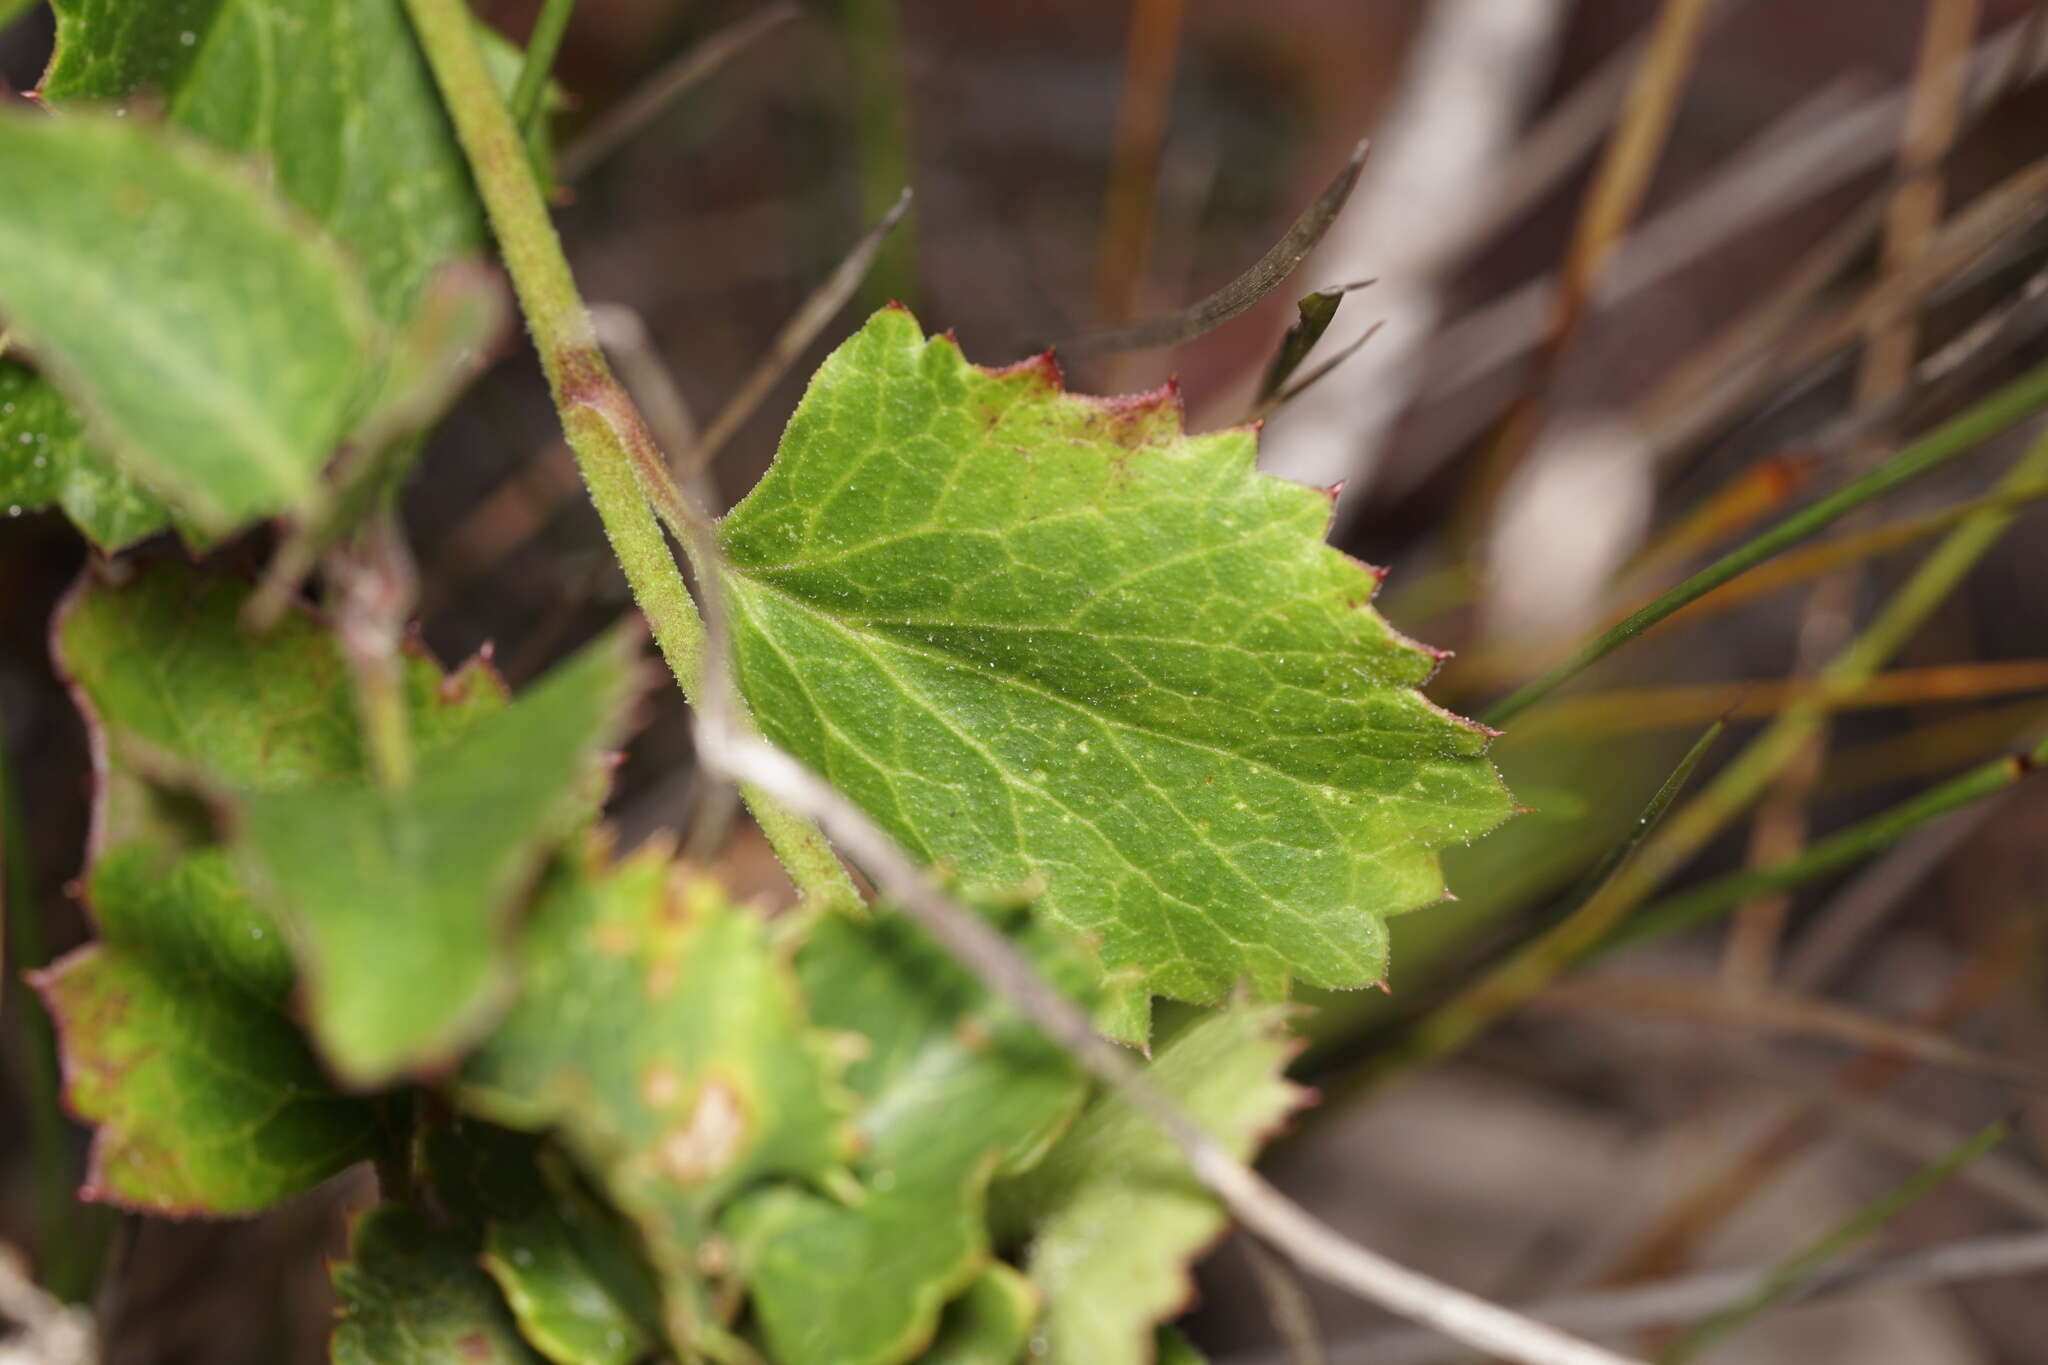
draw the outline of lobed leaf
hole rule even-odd
[[[957,1299],[947,1305],[932,1345],[917,1358],[921,1365],[1013,1365],[1024,1357],[1038,1308],[1038,1295],[1028,1279],[1010,1266],[994,1261]]]
[[[450,1063],[485,1030],[506,1001],[513,983],[506,945],[511,911],[546,857],[601,798],[609,751],[624,737],[627,713],[639,694],[636,625],[590,645],[509,706],[441,746],[409,785],[394,790],[366,777],[269,791],[227,802],[242,860],[292,932],[306,976],[312,1022],[327,1057],[344,1080],[365,1086]]]
[[[1172,392],[1100,401],[1066,394],[1048,357],[1000,372],[970,366],[950,338],[926,339],[905,311],[881,311],[821,367],[789,425],[774,466],[721,526],[739,681],[768,735],[830,778],[922,857],[954,866],[969,893],[1035,882],[1046,917],[1094,937],[1109,968],[1136,968],[1146,991],[1201,1002],[1220,1000],[1241,977],[1274,994],[1293,976],[1327,987],[1360,987],[1384,972],[1387,917],[1442,898],[1437,849],[1476,837],[1509,814],[1509,798],[1484,755],[1488,733],[1435,708],[1416,691],[1436,662],[1370,610],[1376,574],[1323,544],[1327,495],[1255,472],[1252,431],[1185,436]]]
[[[359,265],[372,311],[389,328],[408,322],[427,283],[444,264],[482,249],[484,223],[464,159],[404,12],[403,0],[164,0],[139,6],[127,0],[55,0],[57,48],[37,93],[55,110],[126,101],[161,109],[165,120],[222,147],[266,164],[281,195],[340,242]],[[51,387],[15,360],[0,360],[0,505],[34,508],[56,502],[98,546],[115,549],[168,524],[164,506],[87,439],[81,425]],[[516,80],[517,56],[498,41],[489,49],[505,86]]]
[[[851,1153],[832,1040],[808,1024],[796,983],[758,914],[734,906],[716,883],[649,850],[608,868],[589,855],[567,858],[548,875],[523,938],[523,983],[518,1003],[461,1072],[458,1098],[466,1110],[516,1128],[555,1128],[620,1209],[638,1224],[665,1284],[669,1330],[686,1346],[718,1331],[705,1302],[700,1255],[723,1204],[742,1188],[774,1176],[826,1181]]]
[[[410,1207],[388,1204],[366,1212],[351,1235],[353,1261],[336,1266],[332,1275],[341,1304],[330,1356],[335,1365],[443,1365],[457,1360],[467,1365],[542,1365],[542,1358],[523,1343],[491,1279],[478,1267],[476,1247],[460,1233],[441,1231]]]
[[[945,1304],[981,1276],[989,1260],[984,1192],[992,1175],[1028,1168],[1074,1115],[1086,1095],[1087,1083],[1063,1053],[1008,1008],[999,1004],[906,921],[894,918],[864,925],[835,917],[818,923],[797,957],[798,974],[816,1023],[863,1037],[867,1052],[846,1077],[863,1102],[857,1125],[865,1142],[859,1201],[846,1205],[807,1190],[772,1186],[737,1203],[726,1219],[763,1334],[783,1365],[851,1365],[907,1360],[932,1338]],[[1031,939],[1056,982],[1078,994],[1094,974],[1093,965],[1038,934]]]
[[[96,1126],[84,1196],[154,1213],[227,1215],[253,1212],[307,1188],[371,1153],[374,1118],[366,1104],[334,1091],[289,1010],[294,973],[284,944],[269,916],[249,900],[218,849],[171,860],[134,846],[99,859],[87,889],[100,937],[36,979],[61,1032],[66,1064],[66,1100],[79,1118]]]
[[[1037,1168],[997,1186],[992,1197],[1002,1235],[1027,1241],[1025,1269],[1046,1300],[1042,1360],[1090,1365],[1150,1365],[1155,1326],[1184,1306],[1192,1292],[1186,1264],[1222,1231],[1227,1218],[1148,1118],[1115,1097],[1103,1097],[1090,1108]],[[1285,1033],[1280,1007],[1236,1006],[1196,1021],[1167,1041],[1149,1069],[1155,1081],[1228,1150],[1242,1158],[1301,1101],[1302,1092],[1284,1079],[1284,1068],[1297,1046]]]
[[[260,634],[243,630],[240,617],[248,589],[228,578],[204,575],[168,561],[144,566],[119,586],[90,576],[71,596],[56,622],[55,651],[93,734],[101,786],[95,809],[95,846],[107,850],[136,840],[176,846],[187,832],[166,827],[162,803],[145,788],[197,780],[214,789],[262,794],[314,783],[366,780],[370,771],[348,668],[339,640],[329,626],[308,612],[289,613],[273,628]],[[412,652],[405,661],[410,727],[416,748],[427,757],[505,705],[503,685],[481,660],[446,676],[424,652]]]

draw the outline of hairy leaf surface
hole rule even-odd
[[[369,378],[377,332],[360,279],[329,242],[289,215],[243,166],[184,133],[103,115],[16,113],[0,120],[0,165],[7,169],[7,194],[0,197],[0,315],[84,415],[97,443],[204,529],[221,532],[248,518],[304,504]]]
[[[556,1129],[624,1212],[638,1222],[668,1288],[670,1329],[686,1342],[711,1329],[698,1294],[700,1246],[725,1201],[750,1184],[775,1176],[828,1180],[852,1152],[832,1038],[810,1026],[790,967],[771,945],[761,916],[733,905],[716,883],[649,850],[613,867],[598,867],[590,856],[566,858],[547,878],[523,938],[523,980],[518,1003],[461,1073],[460,1096],[464,1108],[513,1127]]]
[[[1099,1098],[1036,1168],[995,1188],[996,1225],[1010,1238],[1028,1232],[1027,1272],[1045,1298],[1044,1359],[1061,1365],[1146,1365],[1152,1358],[1153,1328],[1185,1306],[1193,1291],[1187,1263],[1223,1230],[1226,1218],[1150,1120],[1117,1098]],[[1245,1157],[1301,1101],[1301,1092],[1282,1077],[1296,1046],[1285,1034],[1280,1008],[1238,1006],[1199,1020],[1168,1039],[1149,1069],[1157,1083],[1234,1155]]]
[[[880,312],[823,365],[790,423],[773,468],[722,525],[740,681],[765,732],[838,784],[922,856],[953,865],[970,891],[1037,881],[1045,914],[1095,937],[1110,968],[1137,967],[1151,992],[1213,1002],[1244,976],[1270,994],[1294,976],[1330,988],[1370,984],[1386,965],[1385,917],[1442,897],[1437,849],[1474,838],[1507,816],[1510,801],[1484,754],[1487,733],[1432,706],[1417,691],[1435,657],[1396,634],[1369,606],[1377,576],[1323,544],[1327,496],[1256,472],[1250,430],[1187,437],[1171,392],[1103,402],[1065,394],[1049,358],[993,373],[968,364],[950,338],[926,339],[905,311]]]
[[[359,263],[374,314],[393,329],[407,322],[426,283],[441,265],[482,248],[483,218],[453,132],[399,0],[55,0],[57,47],[38,93],[56,109],[142,98],[137,108],[160,108],[164,120],[269,166],[282,197],[328,230]],[[0,360],[0,504],[30,508],[56,503],[99,546],[116,548],[167,524],[164,506],[90,443],[56,391],[15,360]],[[488,47],[508,86],[519,63],[501,42]]]
[[[739,1203],[727,1220],[766,1340],[783,1365],[859,1365],[906,1360],[931,1339],[944,1304],[971,1284],[989,1260],[984,1193],[991,1175],[1026,1168],[1070,1119],[1086,1094],[1086,1082],[1060,1051],[986,993],[903,919],[864,925],[831,918],[817,925],[796,962],[816,1022],[866,1038],[868,1054],[849,1071],[848,1082],[861,1097],[862,1197],[850,1205],[792,1187],[771,1187]],[[1062,987],[1077,992],[1092,974],[1092,966],[1041,942],[1041,955]]]
[[[478,1267],[476,1247],[460,1233],[440,1231],[412,1208],[387,1204],[364,1213],[352,1234],[352,1261],[336,1266],[332,1275],[341,1305],[330,1358],[337,1365],[541,1365],[544,1361],[520,1337],[491,1279]]]
[[[87,1196],[157,1213],[250,1213],[300,1191],[371,1153],[372,1117],[366,1105],[334,1091],[288,1009],[294,972],[273,920],[246,897],[220,850],[205,850],[170,862],[149,850],[131,846],[98,860],[88,889],[99,940],[65,958],[38,981],[61,1030],[66,1060],[66,1101],[80,1118],[97,1126],[86,1183]]]

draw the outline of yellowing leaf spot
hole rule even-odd
[[[651,1067],[643,1074],[641,1084],[641,1098],[649,1109],[665,1109],[674,1106],[682,1097],[684,1086],[680,1073],[670,1066],[658,1065]]]
[[[735,1090],[724,1080],[714,1077],[705,1082],[688,1117],[660,1144],[661,1163],[668,1174],[683,1184],[695,1184],[716,1175],[735,1159],[744,1144],[747,1131],[747,1117]]]

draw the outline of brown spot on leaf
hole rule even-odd
[[[463,1335],[456,1343],[456,1350],[464,1359],[474,1361],[490,1361],[493,1357],[494,1353],[488,1340],[482,1332],[471,1332]]]
[[[660,1166],[673,1178],[682,1184],[695,1184],[711,1178],[730,1166],[745,1145],[749,1120],[735,1089],[722,1078],[714,1077],[704,1083],[688,1116],[661,1141]]]

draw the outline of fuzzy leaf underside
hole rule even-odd
[[[816,1023],[865,1038],[865,1056],[848,1070],[848,1083],[861,1098],[862,1198],[852,1206],[787,1185],[762,1190],[737,1204],[727,1219],[764,1336],[781,1365],[880,1365],[909,1359],[934,1336],[943,1307],[980,1277],[990,1260],[983,1193],[992,1174],[1028,1167],[1072,1117],[1086,1094],[1086,1082],[1064,1055],[987,994],[904,920],[860,924],[830,918],[816,925],[797,959],[798,975]],[[1081,994],[1093,966],[1040,940],[1038,954],[1062,989]]]
[[[55,110],[138,99],[134,118],[160,108],[164,120],[267,167],[281,196],[335,238],[360,268],[373,314],[393,330],[409,321],[424,285],[441,266],[482,248],[483,218],[460,149],[399,0],[54,0],[58,43],[38,93]],[[0,360],[0,506],[30,509],[56,503],[98,546],[114,550],[168,524],[165,506],[89,438],[64,398],[19,360]],[[499,42],[491,50],[508,83],[517,66]]]
[[[810,1027],[788,962],[771,946],[762,916],[733,905],[718,885],[651,850],[606,868],[594,853],[562,859],[543,883],[523,939],[523,985],[516,1005],[461,1073],[457,1092],[465,1110],[518,1129],[554,1128],[620,1209],[638,1224],[665,1282],[669,1328],[685,1343],[713,1327],[704,1316],[697,1255],[724,1201],[751,1183],[779,1176],[812,1181],[829,1179],[851,1154],[847,1102],[830,1036]]]
[[[66,1102],[96,1129],[86,1196],[157,1213],[251,1213],[309,1187],[369,1154],[373,1125],[368,1106],[335,1092],[288,1010],[293,977],[288,954],[272,920],[245,896],[219,849],[166,861],[150,850],[132,847],[99,859],[88,892],[100,938],[67,957],[37,982],[60,1027],[66,1059]]]
[[[333,1279],[341,1305],[330,1357],[336,1365],[546,1365],[520,1336],[491,1279],[478,1266],[476,1248],[460,1233],[438,1230],[416,1210],[388,1204],[368,1211],[358,1221],[351,1239],[352,1260],[334,1267]]]
[[[1049,358],[998,372],[970,366],[949,337],[928,340],[904,310],[883,310],[823,364],[792,419],[772,469],[721,526],[739,680],[766,734],[830,778],[921,856],[954,867],[969,892],[1036,883],[1045,915],[1093,937],[1110,969],[1137,969],[1146,991],[1208,1003],[1246,976],[1268,994],[1295,977],[1332,988],[1372,983],[1385,967],[1385,918],[1442,897],[1437,849],[1469,840],[1506,818],[1510,800],[1483,753],[1489,736],[1420,696],[1435,656],[1397,635],[1369,606],[1377,575],[1325,545],[1326,495],[1256,472],[1251,431],[1186,436],[1171,393],[1102,401],[1065,394]]]
[[[1037,1167],[994,1188],[995,1225],[1008,1237],[1026,1237],[1025,1270],[1046,1300],[1041,1358],[1055,1365],[1151,1365],[1154,1327],[1184,1307],[1193,1292],[1187,1265],[1225,1227],[1226,1214],[1202,1188],[1150,1119],[1112,1096],[1096,1101]],[[1198,1020],[1168,1039],[1148,1069],[1156,1082],[1229,1151],[1243,1159],[1302,1101],[1302,1092],[1283,1078],[1297,1045],[1285,1034],[1283,1010],[1273,1006],[1237,1006]]]
[[[370,376],[377,331],[358,277],[327,240],[287,213],[242,165],[185,133],[101,114],[16,113],[0,118],[0,158],[9,191],[0,198],[0,315],[85,418],[97,444],[209,532],[306,503]],[[15,445],[49,459],[48,433],[24,428],[12,435]],[[34,413],[40,405],[20,394],[12,417]]]

